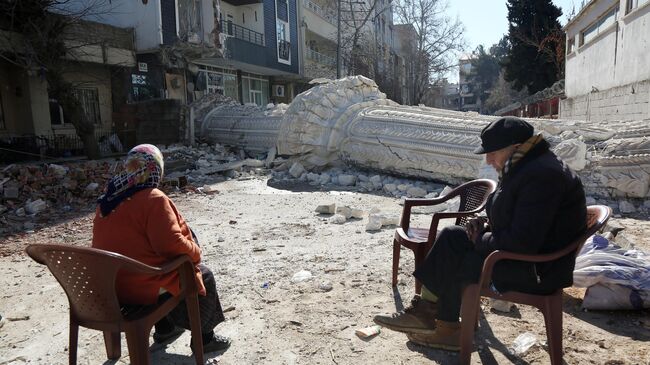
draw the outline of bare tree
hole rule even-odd
[[[65,111],[66,119],[74,125],[77,134],[82,140],[87,157],[93,159],[100,157],[100,151],[94,132],[94,122],[85,118],[81,105],[75,93],[76,85],[66,78],[66,74],[80,71],[79,63],[86,56],[85,52],[86,46],[101,44],[102,40],[88,35],[79,37],[83,24],[82,18],[97,17],[110,11],[110,2],[103,0],[74,1],[70,0],[3,0],[0,4],[0,44],[4,45],[0,50],[0,59],[23,69],[29,74],[38,74],[48,82],[48,96],[56,99]]]
[[[458,19],[453,19],[446,15],[448,4],[445,0],[399,0],[394,4],[396,20],[400,23],[413,25],[417,33],[417,39],[414,54],[410,56],[413,63],[414,76],[412,93],[416,104],[421,102],[429,87],[443,78],[448,72],[458,66],[458,55],[466,46],[463,38],[464,26]]]

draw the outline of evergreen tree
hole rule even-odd
[[[551,0],[507,0],[509,28],[508,37],[511,45],[510,50],[504,62],[505,71],[505,79],[512,82],[515,89],[520,91],[526,86],[531,94],[550,86],[564,75],[564,33],[558,20],[562,13],[561,9],[555,6]]]

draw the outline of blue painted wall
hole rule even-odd
[[[291,66],[278,62],[277,51],[276,26],[275,9],[275,0],[264,0],[265,47],[231,37],[229,37],[226,45],[227,51],[226,57],[243,62],[287,72],[298,74],[298,38],[296,0],[289,0],[289,18],[291,53]]]

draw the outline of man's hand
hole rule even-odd
[[[476,217],[469,220],[466,224],[466,228],[467,234],[469,238],[474,243],[478,237],[487,230],[487,217]]]

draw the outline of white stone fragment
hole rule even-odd
[[[554,152],[571,168],[576,171],[584,169],[587,163],[586,155],[587,151],[587,145],[583,142],[577,139],[564,140],[554,148]]]
[[[320,180],[320,175],[316,173],[308,173],[307,176],[307,180],[309,180],[311,182],[319,182]]]
[[[353,175],[342,174],[338,176],[338,181],[339,185],[346,186],[350,186],[355,185],[357,177]]]
[[[48,173],[50,172],[54,175],[58,177],[61,177],[66,175],[68,171],[66,167],[59,165],[54,164],[50,164],[48,167]]]
[[[620,212],[625,214],[629,213],[633,213],[636,212],[636,209],[634,205],[628,201],[622,200],[623,201],[619,201],[619,208]]]
[[[411,187],[411,185],[407,184],[399,184],[398,186],[397,184],[397,189],[401,192],[407,192]]]
[[[380,175],[374,175],[369,178],[369,180],[370,182],[377,187],[381,187],[382,185],[382,180]]]
[[[267,156],[264,163],[267,168],[271,166],[271,165],[275,159],[277,152],[277,151],[276,147],[272,147],[267,154]]]
[[[368,222],[366,226],[366,231],[375,231],[379,230],[384,226],[396,225],[399,224],[399,219],[400,219],[399,215],[390,214],[384,213],[371,213],[368,218]]]
[[[315,212],[322,214],[334,214],[336,211],[336,205],[335,203],[331,203],[333,204],[320,205],[316,207]]]
[[[29,214],[35,214],[39,213],[47,208],[47,203],[41,199],[37,199],[39,200],[27,202],[24,207],[25,211]]]
[[[322,185],[329,183],[331,179],[329,174],[325,173],[321,173],[319,177],[319,183]]]
[[[99,184],[94,182],[88,184],[85,189],[87,191],[92,192],[98,189],[99,188]]]
[[[350,218],[352,215],[352,210],[350,207],[346,206],[340,206],[336,207],[336,213],[344,216],[346,220]]]
[[[420,198],[424,197],[427,193],[428,192],[424,189],[419,187],[412,187],[407,190],[407,196],[414,198]]]
[[[588,196],[586,198],[586,205],[593,205],[597,203],[595,202],[597,202],[595,198]]]
[[[305,172],[305,168],[304,167],[301,163],[295,161],[289,170],[290,175],[294,177],[294,178],[298,178]]]
[[[395,184],[389,183],[390,184],[386,184],[383,186],[383,190],[388,193],[391,193],[396,191],[397,190],[397,186]]]
[[[297,272],[292,276],[291,281],[293,283],[298,283],[311,280],[313,276],[311,272],[304,270],[302,270]]]
[[[351,217],[356,218],[363,218],[365,214],[363,210],[359,209],[353,209],[355,208],[351,209]]]
[[[328,219],[328,222],[334,224],[341,224],[345,223],[347,219],[344,215],[340,214],[336,214],[334,215]]]

